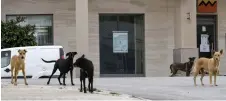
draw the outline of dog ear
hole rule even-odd
[[[187,58],[190,60],[192,60],[192,57]]]
[[[18,53],[21,51],[19,48]]]
[[[86,57],[85,56],[84,53],[81,57],[82,58]]]
[[[65,54],[67,55],[65,56],[69,56],[71,53],[71,52],[69,52]]]
[[[223,49],[221,49],[220,52],[221,56],[223,53]]]
[[[75,55],[78,53],[76,52],[71,52]]]
[[[197,57],[193,57],[194,61],[196,58]]]
[[[25,48],[24,50],[25,54],[27,51]]]

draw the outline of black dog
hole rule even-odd
[[[171,77],[175,76],[178,70],[180,70],[186,72],[186,76],[190,76],[190,74],[195,58],[196,57],[189,57],[189,62],[181,63],[174,63],[170,65],[170,69],[172,74]]]
[[[75,63],[73,64],[75,67],[79,67],[80,69],[80,80],[81,84],[80,88],[80,92],[82,92],[82,83],[83,81],[83,85],[84,93],[86,93],[85,78],[89,77],[88,78],[88,82],[89,80],[88,87],[89,92],[91,92],[92,94],[93,90],[93,81],[94,71],[94,67],[92,61],[89,60],[85,58],[85,55],[82,55],[81,57],[77,59]]]
[[[69,57],[66,59],[61,59],[61,58],[57,60],[47,61],[43,59],[42,60],[47,63],[50,63],[55,62],[55,63],[51,76],[50,76],[48,81],[47,84],[47,86],[50,82],[50,80],[53,75],[57,70],[58,68],[60,72],[59,78],[58,76],[58,80],[61,86],[62,84],[60,80],[60,79],[63,74],[63,85],[67,85],[65,83],[65,78],[66,72],[67,74],[69,70],[70,72],[71,80],[71,84],[74,85],[73,80],[73,60],[74,56],[78,53],[76,52],[70,52],[65,55]]]

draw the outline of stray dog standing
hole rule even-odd
[[[196,82],[196,78],[200,70],[201,72],[201,78],[200,78],[202,86],[204,86],[203,82],[203,78],[205,74],[204,70],[205,71],[209,73],[210,84],[212,87],[212,75],[214,75],[214,85],[217,86],[219,86],[216,83],[216,77],[219,72],[220,56],[223,55],[223,51],[222,49],[218,52],[214,52],[213,57],[209,59],[210,58],[203,58],[203,57],[198,59],[195,63],[193,68],[194,78],[194,85],[197,86]]]
[[[77,59],[75,63],[73,64],[75,67],[79,67],[80,69],[80,84],[81,82],[80,88],[80,92],[82,92],[82,81],[83,83],[84,93],[86,93],[85,78],[89,77],[88,78],[88,82],[89,80],[88,86],[89,92],[91,92],[92,94],[93,90],[93,81],[94,71],[94,67],[92,61],[89,60],[85,58],[85,55],[82,55],[81,57]]]
[[[65,83],[65,78],[66,72],[67,74],[69,70],[70,72],[71,80],[71,84],[74,85],[73,80],[73,60],[74,56],[78,53],[76,52],[70,52],[65,55],[69,57],[66,59],[61,59],[61,58],[57,60],[47,61],[43,59],[42,59],[44,62],[49,63],[55,62],[53,70],[51,76],[50,76],[48,81],[47,84],[47,86],[50,82],[50,80],[53,75],[57,70],[58,68],[60,72],[60,74],[58,78],[59,84],[62,85],[61,81],[60,80],[60,79],[63,74],[63,85],[67,85]]]
[[[170,65],[170,69],[172,74],[170,77],[171,77],[175,76],[178,70],[180,70],[186,72],[186,76],[190,76],[190,74],[194,61],[196,57],[189,57],[189,59],[188,57],[189,61],[184,63],[174,63]]]
[[[17,85],[17,76],[19,71],[22,70],[22,71],[24,78],[25,85],[29,85],[28,84],[26,80],[25,66],[25,62],[26,52],[28,52],[24,49],[25,50],[21,50],[19,49],[18,51],[19,55],[17,56],[18,55],[14,55],[11,59],[11,83],[13,84],[14,82],[14,85]],[[13,78],[15,78],[15,80],[13,83]],[[13,75],[14,72],[14,77]]]

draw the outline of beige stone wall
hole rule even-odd
[[[98,77],[100,69],[99,52],[99,26],[98,13],[145,13],[145,64],[145,70],[146,76],[169,76],[169,64],[173,61],[174,35],[174,22],[175,8],[177,0],[158,0],[158,2],[155,0],[113,0],[109,1],[103,0],[89,0],[89,54],[88,58],[92,60],[95,66],[95,76]],[[8,0],[2,0],[2,18],[5,19],[5,14],[53,14],[54,24],[54,44],[64,46],[66,52],[75,50],[75,30],[75,0],[63,0],[65,1],[57,0],[24,0],[20,1]]]
[[[91,59],[95,66],[95,77],[99,77],[100,70],[99,47],[99,13],[145,13],[145,71],[146,76],[168,76],[170,73],[169,66],[173,61],[173,50],[175,47],[175,40],[183,36],[178,35],[174,36],[175,30],[175,24],[176,8],[178,8],[181,0],[89,0],[89,14],[88,18],[89,26],[88,45],[89,54],[87,57]],[[2,12],[1,16],[4,21],[6,14],[53,14],[54,24],[54,44],[64,46],[66,52],[71,51],[76,51],[76,39],[75,2],[77,0],[2,0]],[[226,14],[225,10],[226,0],[218,0],[218,36],[219,48],[226,49],[225,43],[226,23]],[[177,46],[183,46],[183,48],[193,48],[193,43],[187,41],[192,41],[196,42],[196,39],[192,38],[185,38],[186,42]],[[221,73],[226,73],[226,68],[223,67],[226,66],[226,56],[223,56],[221,63]],[[183,37],[192,37],[187,35]]]
[[[196,28],[197,30],[196,23],[196,13],[197,15],[196,8],[196,1],[194,0],[176,0],[177,5],[176,9],[175,20],[175,47],[176,49],[185,48],[197,48],[196,37]],[[188,16],[187,13],[190,13],[190,20],[187,19]]]
[[[175,24],[174,22],[175,28],[175,35],[174,33],[175,39],[174,37],[175,43],[175,47],[173,56],[174,62],[187,62],[189,57],[198,57],[198,52],[196,38],[197,40],[197,20],[196,2],[195,0],[176,0],[177,2],[176,12],[175,17]],[[190,19],[186,19],[188,18],[188,13],[190,13]]]
[[[226,50],[226,34],[225,36],[226,30],[226,5],[225,7],[226,3],[226,0],[218,0],[218,9],[217,7],[218,11],[217,9],[218,13],[218,23],[217,21],[218,25],[218,48],[220,49],[224,49],[224,53]],[[226,74],[226,55],[225,52],[221,60],[220,69],[220,74]]]
[[[145,23],[145,50],[146,73],[146,76],[168,76],[170,72],[169,67],[169,66],[173,61],[174,38],[174,28],[175,8],[176,4],[175,0],[167,0],[161,0],[161,2],[156,3],[158,2],[152,3],[155,1],[151,1],[147,0],[149,5],[145,5],[147,6],[146,10]]]
[[[169,69],[169,64],[172,63],[173,56],[174,40],[174,19],[175,11],[174,9],[176,5],[175,4],[176,0],[158,0],[158,2],[155,1],[157,0],[108,0],[110,1],[104,0],[90,0],[89,3],[89,46],[90,57],[94,62],[96,70],[95,71],[95,75],[99,74],[99,62],[100,64],[99,57],[99,22],[98,17],[99,19],[99,14],[97,13],[145,13],[145,70],[146,76],[168,76],[170,72]]]
[[[2,0],[2,12],[1,14],[2,20],[5,20],[7,14],[53,14],[53,20],[54,26],[53,24],[54,34],[54,44],[57,45],[61,45],[64,47],[65,51],[65,52],[72,51],[76,51],[75,46],[75,4],[75,0]]]

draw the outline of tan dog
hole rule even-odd
[[[26,80],[25,69],[25,64],[24,60],[25,62],[26,52],[28,52],[24,49],[25,50],[21,50],[19,49],[18,51],[19,55],[17,56],[18,55],[14,55],[11,59],[11,83],[13,84],[14,82],[14,85],[17,85],[17,76],[19,71],[22,70],[22,71],[24,78],[25,85],[29,85],[28,84]],[[13,78],[15,78],[15,80],[13,83]],[[14,72],[14,77],[13,75]]]
[[[204,86],[203,82],[203,78],[205,74],[204,70],[205,71],[209,73],[210,84],[212,87],[212,75],[214,75],[214,85],[217,86],[216,81],[216,77],[219,72],[219,70],[220,58],[223,53],[223,52],[222,48],[219,52],[214,52],[213,57],[209,59],[210,58],[199,58],[194,64],[193,70],[194,76],[194,85],[197,86],[196,83],[196,78],[199,73],[200,70],[201,74],[201,78],[200,78],[202,86]]]

